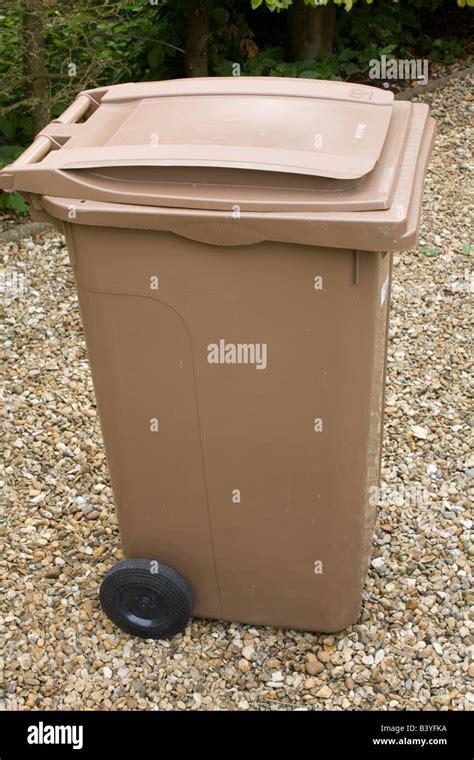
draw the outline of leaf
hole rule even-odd
[[[341,66],[341,68],[345,74],[349,76],[356,73],[363,72],[366,70],[366,66],[362,66],[355,63],[350,62]]]
[[[302,71],[310,70],[314,69],[316,65],[316,61],[314,59],[310,60],[307,60],[303,62],[299,65],[299,70]]]
[[[162,63],[164,59],[163,46],[158,44],[149,51],[148,56],[148,62],[152,68],[156,68]]]
[[[429,257],[436,257],[441,253],[440,249],[432,247],[433,246],[424,245],[419,247],[419,251]]]
[[[333,71],[330,66],[326,65],[320,65],[316,67],[319,77],[325,79],[325,78],[329,78],[333,73]]]
[[[229,12],[225,9],[221,7],[218,7],[213,10],[211,15],[213,20],[218,24],[222,26],[225,25],[228,20],[229,16]]]
[[[232,76],[232,71],[234,62],[229,60],[224,59],[219,61],[218,60],[213,67],[215,75],[227,77]]]
[[[25,200],[19,193],[15,192],[9,193],[3,193],[0,197],[0,208],[9,209],[15,212],[20,213],[25,213],[29,211],[29,204]]]
[[[25,149],[25,147],[18,145],[0,145],[0,166],[4,166],[14,161]]]
[[[8,115],[4,117],[0,117],[0,132],[2,132],[8,140],[12,139],[16,135],[17,123],[15,117]]]

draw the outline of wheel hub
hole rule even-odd
[[[152,627],[158,625],[165,618],[169,611],[166,599],[156,590],[140,585],[129,585],[122,589],[118,600],[121,611],[125,618],[131,623],[145,627]]]

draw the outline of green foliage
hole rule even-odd
[[[285,10],[292,4],[292,0],[265,0],[265,4],[267,8],[271,11]],[[264,0],[251,0],[251,5],[254,10],[261,6]]]
[[[464,51],[463,45],[461,45],[457,39],[449,40],[437,38],[431,42],[430,56],[430,60],[435,63],[439,63],[450,64],[455,62],[459,57],[463,55]]]
[[[0,209],[8,209],[8,210],[18,214],[25,214],[29,209],[29,205],[21,195],[15,191],[11,193],[4,193],[0,194]],[[24,147],[17,145],[0,145],[0,168],[11,163],[23,152]]]
[[[350,0],[305,0],[306,4],[314,6],[334,2],[337,7],[337,26],[333,51],[314,60],[294,63],[288,61],[286,11],[293,0],[208,0],[211,30],[209,45],[209,75],[226,76],[235,74],[235,63],[240,65],[240,74],[254,76],[282,76],[349,80],[366,78],[369,61],[382,55],[406,58],[425,57],[436,63],[451,63],[463,55],[463,36],[468,37],[468,13],[456,8],[455,0]],[[158,80],[185,76],[184,57],[187,29],[186,0],[162,0],[157,5],[142,1],[116,0],[100,3],[95,0],[43,0],[42,9],[49,91],[53,117],[59,115],[81,90],[128,81]],[[31,104],[23,67],[23,40],[21,34],[21,4],[16,0],[3,0],[0,19],[0,144],[28,145],[34,137],[30,113]],[[458,0],[458,5],[465,7],[474,5],[474,0]],[[453,14],[462,21],[453,20]]]
[[[0,145],[0,167],[4,166],[11,163],[23,152],[24,148],[19,145]]]
[[[348,54],[327,53],[322,55],[316,60],[310,60],[299,62],[286,62],[281,59],[283,52],[281,48],[266,48],[244,67],[244,74],[255,76],[276,76],[321,79],[344,80],[356,74],[367,70],[367,65],[363,63],[359,64],[350,59]],[[229,61],[227,71],[230,71]],[[225,69],[221,67],[223,73]]]
[[[254,10],[263,5],[265,5],[271,12],[276,11],[286,10],[293,4],[293,0],[250,0],[251,6]],[[357,0],[304,0],[304,4],[308,6],[317,7],[322,5],[326,5],[332,1],[336,5],[343,6],[346,11],[350,11]],[[373,0],[364,0],[369,5],[373,4]],[[467,0],[468,4],[472,1],[473,3],[474,0]],[[398,0],[391,0],[394,2],[398,2]]]
[[[81,90],[126,81],[173,76],[173,64],[167,66],[166,62],[175,58],[177,52],[173,47],[173,38],[177,36],[182,40],[182,20],[184,12],[183,0],[174,1],[175,17],[171,24],[169,20],[171,5],[153,6],[146,3],[121,1],[101,4],[94,0],[49,0],[43,3],[42,16],[52,116],[58,116]],[[34,137],[28,113],[26,82],[23,69],[22,56],[24,42],[21,35],[21,8],[19,2],[10,2],[0,13],[0,48],[2,52],[0,59],[0,140],[28,143]]]
[[[263,5],[272,12],[275,11],[286,10],[292,5],[294,0],[250,0],[251,9],[255,10]],[[327,4],[331,2],[338,6],[343,6],[346,11],[350,11],[358,0],[304,0],[304,4],[309,6],[316,7]],[[412,5],[419,7],[423,6],[434,12],[442,5],[442,0],[413,0]],[[470,7],[474,7],[474,0],[457,0],[457,4],[459,8]],[[375,0],[360,0],[368,5],[372,5]],[[390,0],[396,4],[400,0]]]
[[[423,245],[419,247],[419,251],[428,257],[438,257],[442,251],[438,248],[437,248],[427,245]]]
[[[324,54],[314,60],[294,63],[285,61],[285,47],[270,45],[262,48],[252,60],[243,63],[243,73],[250,75],[303,77],[346,80],[366,78],[370,60],[378,59],[382,56],[401,58],[426,58],[433,63],[451,64],[464,54],[463,38],[455,35],[462,31],[460,27],[446,28],[447,4],[440,0],[377,0],[373,3],[368,0],[348,4],[340,0],[327,0],[339,6],[333,52]],[[273,10],[272,4],[263,1],[253,4]],[[219,73],[230,70],[230,64],[219,66]],[[450,6],[452,20],[454,0]],[[351,12],[344,12],[343,7]]]
[[[29,210],[29,205],[19,193],[15,192],[3,193],[0,196],[0,210],[7,210],[17,214],[26,214]]]
[[[227,7],[215,6],[211,12],[211,21],[212,35],[209,47],[209,56],[210,72],[215,75],[222,76],[230,76],[234,74],[233,67],[237,62],[243,68],[246,62],[250,61],[258,54],[258,48],[254,39],[254,33],[249,25],[249,21],[238,2],[227,2]],[[250,20],[253,20],[253,15],[249,12]]]

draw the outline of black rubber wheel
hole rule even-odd
[[[100,589],[100,601],[103,611],[112,622],[124,631],[134,636],[146,639],[169,639],[184,629],[189,620],[192,610],[192,593],[186,581],[176,570],[159,562],[139,559],[127,559],[121,561],[111,568],[105,576]]]

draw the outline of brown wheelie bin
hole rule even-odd
[[[35,218],[52,221],[65,235],[75,277],[125,557],[105,577],[100,594],[104,611],[123,630],[147,638],[167,638],[182,629],[191,616],[322,631],[340,630],[357,619],[370,555],[375,506],[370,496],[379,479],[392,252],[416,245],[424,178],[435,132],[427,105],[398,102],[385,90],[345,83],[275,78],[212,78],[120,85],[82,92],[64,114],[47,126],[19,159],[0,173],[1,188],[21,191],[30,200]]]

